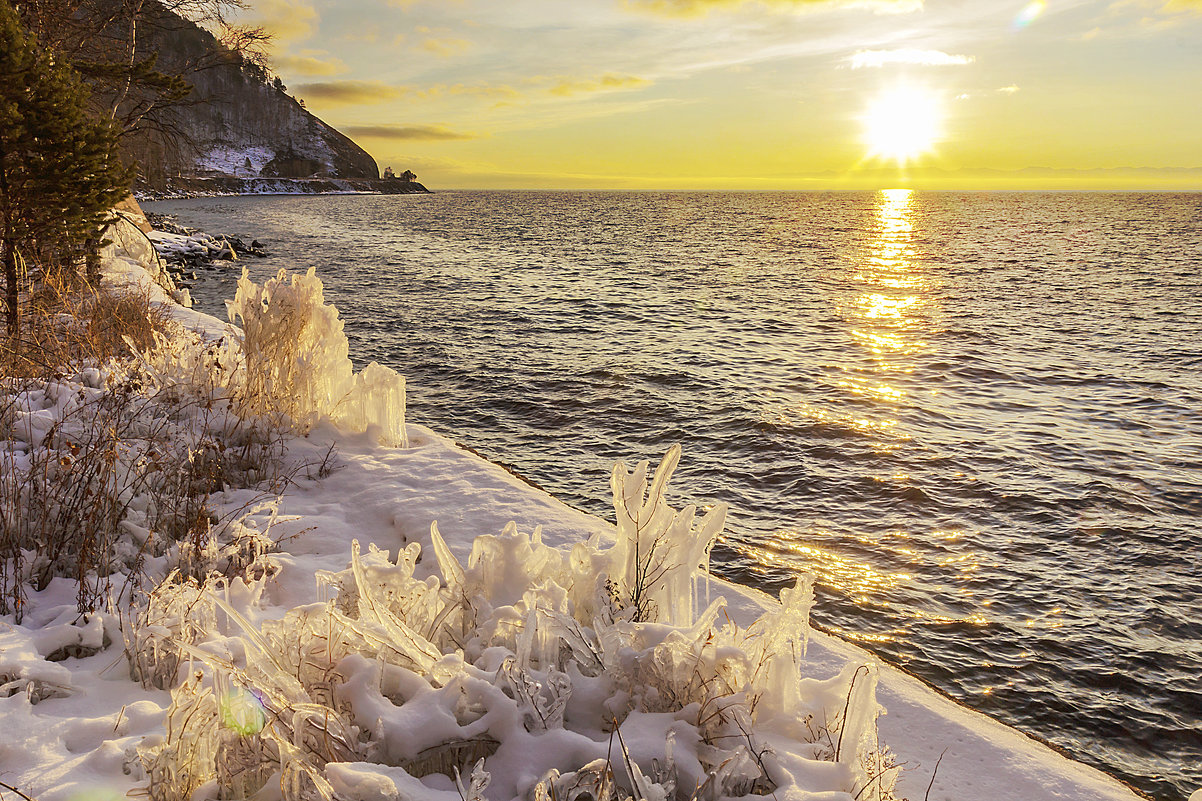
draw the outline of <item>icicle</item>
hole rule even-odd
[[[849,665],[845,672],[851,672],[842,720],[836,747],[835,760],[855,771],[859,783],[866,782],[860,758],[864,745],[872,740],[877,718],[882,709],[875,697],[879,674],[875,664],[867,664],[856,667]]]
[[[443,656],[439,650],[373,597],[372,588],[366,577],[360,558],[360,548],[358,540],[352,540],[351,566],[360,594],[360,618],[381,625],[390,636],[389,641],[390,645],[410,658],[422,671],[428,671],[432,665]]]
[[[454,591],[461,589],[464,583],[464,573],[463,568],[447,545],[438,528],[437,521],[432,521],[430,530],[434,553],[448,588]]]
[[[477,761],[471,773],[469,785],[465,788],[458,767],[454,768],[454,780],[460,796],[465,801],[485,801],[484,792],[491,782],[491,775],[483,769],[485,759],[481,758]]]
[[[528,611],[525,623],[517,641],[517,666],[525,671],[532,668],[530,660],[537,624],[537,611],[532,605]]]
[[[802,645],[802,655],[806,656],[811,631],[810,622],[810,614],[815,599],[813,587],[814,577],[810,574],[802,574],[797,580],[793,588],[782,589],[780,598],[782,609],[780,628],[791,638],[800,634]]]

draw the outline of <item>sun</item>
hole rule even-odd
[[[864,139],[870,157],[892,160],[899,164],[904,164],[933,149],[941,136],[942,109],[937,96],[932,92],[912,86],[898,86],[882,92],[870,102],[861,120],[864,128]]]

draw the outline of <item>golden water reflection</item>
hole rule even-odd
[[[813,575],[817,583],[858,606],[889,612],[906,622],[884,631],[867,631],[826,625],[831,632],[847,639],[864,642],[888,642],[905,636],[907,628],[915,622],[927,625],[958,625],[987,626],[991,620],[981,611],[957,615],[949,609],[938,611],[908,603],[900,606],[892,600],[909,594],[897,590],[915,582],[917,577],[904,569],[889,570],[840,550],[824,547],[817,543],[824,539],[850,544],[913,564],[924,562],[924,553],[910,546],[911,539],[903,532],[894,532],[881,536],[863,535],[855,536],[816,529],[805,532],[791,529],[780,529],[768,544],[759,543],[743,551],[765,566],[795,572],[800,569]],[[961,578],[968,578],[980,568],[978,554],[966,553],[947,557],[936,563],[957,571]],[[947,542],[960,539],[960,532],[936,531],[933,535]]]
[[[893,189],[880,192],[872,236],[863,252],[853,254],[854,271],[849,278],[863,289],[854,302],[839,310],[850,324],[852,338],[873,356],[876,370],[884,373],[910,370],[911,366],[903,357],[919,352],[927,346],[923,333],[923,319],[930,283],[921,266],[923,255],[914,241],[914,199],[913,190]]]
[[[908,447],[902,412],[909,393],[934,391],[913,380],[921,359],[932,349],[930,322],[936,311],[939,275],[929,273],[929,256],[924,250],[917,199],[911,189],[880,191],[860,244],[845,253],[834,307],[851,342],[830,381],[839,393],[820,402],[801,396],[776,411],[773,422],[828,425],[854,433],[857,448],[867,444],[892,467],[871,478],[878,482],[909,486],[913,478],[889,456]],[[853,640],[884,642],[903,635],[903,629],[918,621],[930,625],[988,625],[982,605],[959,615],[953,608],[974,594],[969,585],[981,570],[980,554],[955,550],[962,531],[929,531],[913,536],[903,531],[856,535],[811,529],[781,529],[769,544],[760,543],[746,552],[767,568],[795,572],[800,569],[813,574],[819,584],[857,605],[889,612],[882,618],[908,621],[889,631],[836,631]],[[906,604],[903,610],[897,600],[914,594],[918,574],[929,568],[952,573],[965,582],[964,593],[950,606]],[[933,553],[925,544],[942,543]]]
[[[891,189],[878,193],[874,213],[866,228],[868,237],[844,257],[846,265],[840,277],[849,292],[841,292],[835,306],[855,347],[833,383],[850,399],[864,399],[874,402],[872,407],[827,403],[820,406],[793,397],[768,414],[772,422],[788,425],[802,421],[810,423],[833,423],[862,433],[879,435],[874,446],[880,452],[893,452],[896,441],[908,439],[903,432],[896,430],[895,408],[913,390],[905,378],[915,370],[914,356],[930,347],[925,337],[933,280],[923,270],[925,255],[915,241],[916,200],[911,189]]]
[[[934,279],[924,272],[925,255],[915,240],[916,200],[911,189],[882,190],[877,196],[873,218],[866,224],[867,238],[844,257],[846,263],[839,277],[847,289],[834,304],[854,345],[834,382],[849,398],[863,398],[875,403],[871,409],[828,403],[818,407],[802,398],[791,399],[770,413],[773,422],[788,424],[804,421],[811,423],[836,423],[861,432],[882,434],[882,448],[892,450],[885,440],[905,439],[904,433],[896,430],[895,408],[912,390],[906,377],[915,371],[915,355],[931,347],[926,337]]]

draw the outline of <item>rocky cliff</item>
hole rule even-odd
[[[140,132],[128,145],[129,154],[142,165],[142,180],[148,186],[161,186],[168,177],[226,175],[244,178],[294,178],[379,179],[376,161],[350,139],[312,114],[261,70],[227,54],[208,31],[163,10],[145,30],[140,56],[158,53],[158,66],[166,71],[183,72],[193,91],[182,105],[172,110],[169,124]]]

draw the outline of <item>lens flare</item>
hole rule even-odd
[[[1026,27],[1045,11],[1047,5],[1046,0],[1031,0],[1019,13],[1014,20],[1013,27],[1019,29]]]
[[[254,693],[242,688],[234,688],[223,696],[220,702],[220,718],[223,726],[244,736],[251,736],[260,732],[265,727],[266,717],[262,703]]]

